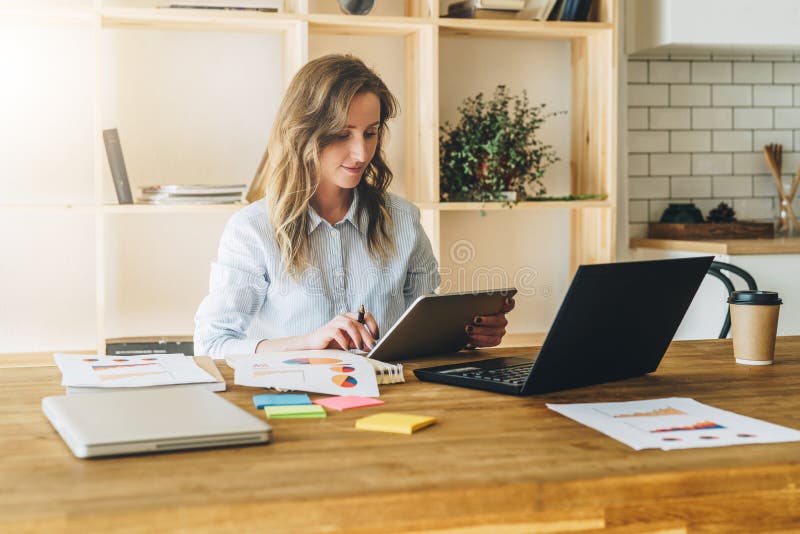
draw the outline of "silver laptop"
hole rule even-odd
[[[139,390],[47,397],[42,400],[42,408],[44,413],[72,451],[79,458],[224,446],[266,443],[270,439],[271,427],[265,422],[202,387],[168,387],[152,390]]]

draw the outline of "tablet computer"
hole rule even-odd
[[[465,329],[475,316],[496,314],[502,310],[506,297],[512,297],[518,291],[514,288],[459,293],[423,295],[416,299],[369,353],[369,357],[382,361],[394,361],[455,352],[465,347],[468,339]]]

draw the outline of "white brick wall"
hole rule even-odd
[[[694,56],[686,54],[628,61],[628,134],[629,206],[631,235],[645,235],[647,221],[657,221],[670,202],[694,202],[705,214],[723,201],[734,207],[740,219],[773,219],[776,207],[776,189],[762,154],[763,146],[771,142],[783,145],[783,182],[787,190],[800,163],[800,56]]]

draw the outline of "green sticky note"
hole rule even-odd
[[[264,411],[268,419],[280,419],[303,418],[325,418],[327,414],[322,406],[313,404],[311,405],[295,405],[273,406],[265,406]]]

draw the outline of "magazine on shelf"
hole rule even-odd
[[[440,0],[439,7],[440,16],[444,17],[465,18],[514,18],[516,12],[523,8],[526,2],[525,0],[462,0],[458,1],[448,0]]]
[[[244,184],[238,185],[160,185],[144,186],[140,188],[142,195],[149,195],[166,194],[177,195],[213,195],[226,194],[245,193],[247,186]]]
[[[282,0],[164,0],[158,4],[158,7],[167,8],[209,9],[248,10],[270,12],[280,12],[282,9]]]
[[[168,204],[173,205],[194,205],[217,204],[226,204],[242,202],[242,197],[239,193],[235,195],[179,196],[166,196],[162,197],[158,196],[154,197],[146,196],[137,197],[137,203],[155,205],[157,204],[164,205]]]
[[[133,202],[128,176],[122,151],[118,130],[115,128],[102,131],[108,161],[119,204],[132,204]]]
[[[222,204],[242,202],[247,185],[194,185],[159,185],[140,187],[140,194],[137,198],[137,203],[146,204],[197,205],[204,204]]]
[[[528,0],[523,8],[516,15],[516,19],[527,20],[547,21],[550,15],[557,3],[557,0]]]

